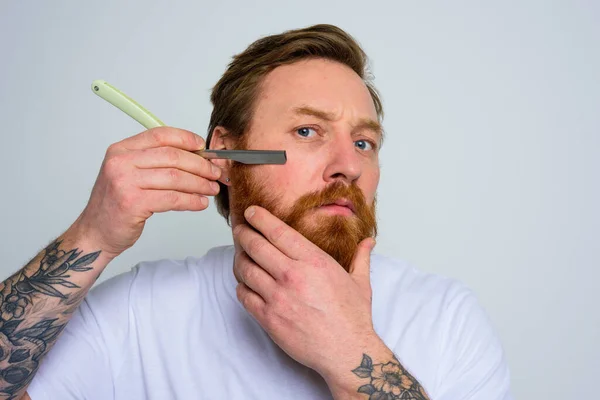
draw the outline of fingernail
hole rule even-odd
[[[219,191],[220,189],[219,184],[216,182],[210,182],[210,185],[214,192],[215,191]]]
[[[217,177],[217,178],[220,177],[221,173],[221,169],[217,166],[216,165],[212,165],[212,167],[211,167],[213,175]]]
[[[250,219],[254,214],[255,213],[255,209],[252,205],[251,207],[247,208],[245,212],[245,215],[246,219]]]
[[[197,135],[196,136],[196,140],[200,147],[200,151],[201,150],[205,148],[205,141],[201,136]]]
[[[205,206],[208,204],[208,198],[204,197],[200,197],[202,198],[200,200],[202,205]]]

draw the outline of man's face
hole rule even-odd
[[[359,241],[376,233],[375,206],[376,189],[379,181],[378,147],[381,143],[376,111],[369,92],[361,78],[348,67],[339,63],[320,59],[311,59],[276,68],[263,81],[250,127],[240,147],[267,150],[287,150],[287,161],[286,165],[262,165],[254,166],[235,164],[231,170],[230,204],[233,226],[244,221],[243,216],[244,209],[253,204],[263,206],[323,249],[348,270]]]

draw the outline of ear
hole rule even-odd
[[[217,125],[213,131],[208,148],[212,150],[229,150],[234,149],[234,139],[230,135],[227,129]],[[228,181],[232,161],[227,159],[212,159],[209,161],[221,168],[222,172],[219,182],[227,186],[231,185],[231,181]]]

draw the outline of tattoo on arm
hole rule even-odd
[[[16,399],[24,394],[24,389],[29,384],[38,368],[40,360],[52,346],[90,287],[81,287],[69,280],[70,274],[88,271],[92,269],[89,265],[98,258],[100,251],[84,254],[76,248],[66,251],[60,248],[62,241],[57,240],[49,245],[23,268],[0,284],[0,399]]]
[[[366,378],[370,379],[370,383],[363,385],[358,388],[358,393],[363,393],[369,396],[369,400],[394,400],[399,399],[422,400],[429,400],[429,398],[421,385],[400,363],[395,356],[392,361],[385,364],[377,364],[373,365],[371,357],[363,353],[363,358],[360,366],[351,371],[360,378]]]

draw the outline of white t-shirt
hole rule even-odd
[[[235,290],[237,283],[233,274],[233,245],[213,248],[202,258],[189,257],[182,261],[166,260],[140,263],[129,272],[113,277],[92,289],[42,363],[27,392],[33,400],[54,399],[300,399],[312,400],[333,398],[319,374],[293,360],[277,346],[237,300]],[[404,262],[374,254],[371,258],[371,281],[373,292],[373,321],[376,332],[397,357],[401,363],[424,387],[432,400],[510,400],[509,373],[501,345],[487,316],[470,290],[454,280],[420,272]]]

